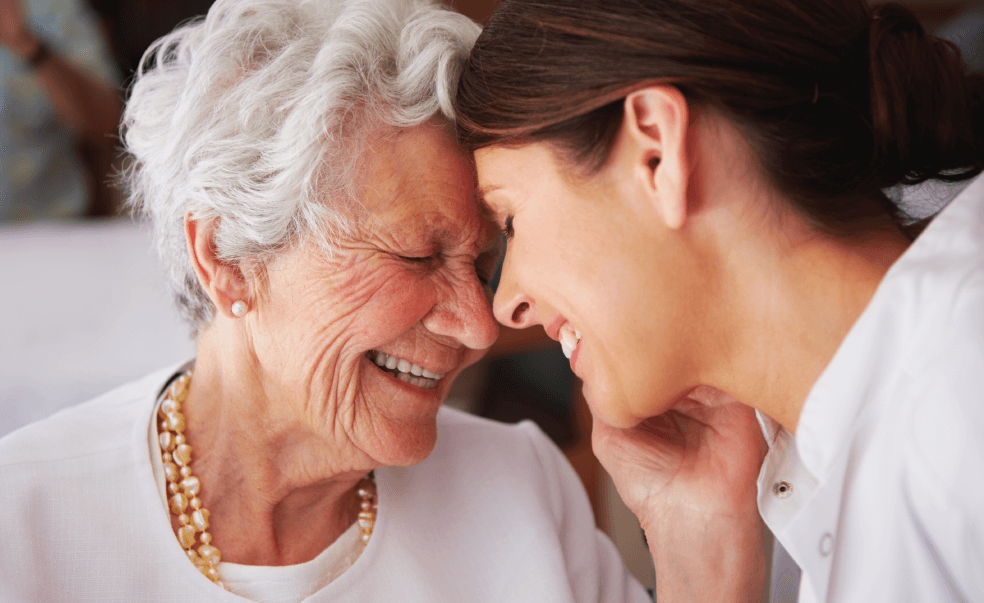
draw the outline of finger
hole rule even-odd
[[[716,388],[705,385],[699,385],[689,392],[685,398],[695,401],[705,406],[718,407],[737,402],[737,400],[725,392]]]
[[[607,469],[613,465],[632,466],[658,472],[675,470],[679,465],[681,452],[685,448],[684,437],[678,430],[668,427],[652,428],[653,419],[632,428],[623,429],[610,426],[595,418],[593,422],[592,445],[595,454]]]

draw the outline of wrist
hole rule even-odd
[[[657,547],[671,548],[678,552],[692,551],[699,557],[703,552],[737,547],[743,549],[759,547],[762,543],[764,523],[758,513],[726,516],[716,515],[709,516],[698,512],[682,511],[673,514],[673,517],[664,517],[659,525],[651,524],[643,527],[644,534],[655,556]]]
[[[683,512],[691,517],[677,516],[673,522],[663,523],[661,530],[651,526],[646,532],[647,543],[653,558],[656,574],[657,593],[670,601],[725,601],[744,602],[759,601],[764,584],[766,564],[763,539],[763,524],[757,513],[753,516],[705,516]]]
[[[641,525],[647,536],[670,535],[689,532],[693,528],[707,531],[726,530],[733,532],[735,536],[745,533],[754,533],[763,523],[758,510],[756,491],[749,488],[747,492],[717,497],[709,495],[672,502],[659,501],[650,503],[643,512],[636,513]]]

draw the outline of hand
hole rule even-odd
[[[28,27],[25,19],[21,0],[0,0],[0,44],[22,57],[31,56],[36,49],[38,41]]]
[[[762,523],[757,510],[756,481],[767,447],[752,409],[711,388],[697,388],[669,411],[629,429],[616,429],[595,419],[592,440],[596,455],[611,475],[621,497],[640,520],[647,537],[657,571],[657,599],[664,601],[692,600],[753,601],[760,595],[764,574],[764,553],[762,549]]]
[[[630,429],[613,428],[595,419],[592,442],[596,455],[611,475],[620,495],[628,506],[645,523],[658,523],[664,514],[675,508],[684,507],[717,515],[733,515],[737,504],[755,504],[757,475],[767,449],[753,410],[713,388],[699,387],[666,413],[649,419]]]

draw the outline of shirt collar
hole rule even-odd
[[[926,262],[950,262],[966,255],[981,257],[984,232],[984,176],[978,176],[944,209],[887,272],[868,305],[855,323],[807,397],[798,422],[796,438],[797,449],[802,462],[812,474],[823,482],[840,452],[844,450],[858,416],[866,406],[888,401],[879,400],[880,393],[888,390],[887,384],[896,378],[902,357],[912,344],[911,339],[919,324],[919,317],[926,309],[922,297],[914,293],[911,275],[914,271],[926,271]],[[766,431],[764,422],[762,428],[769,442],[775,437]]]

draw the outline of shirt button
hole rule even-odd
[[[832,553],[834,544],[834,539],[831,533],[825,532],[820,541],[819,547],[819,551],[823,557],[829,556]]]
[[[775,496],[782,499],[787,498],[792,494],[793,490],[792,484],[786,481],[778,481],[773,486],[773,492]]]

